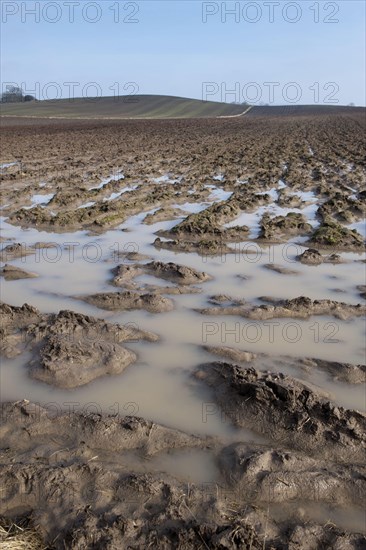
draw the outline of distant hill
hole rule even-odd
[[[243,113],[247,107],[242,105],[231,104],[169,96],[155,95],[138,95],[134,96],[102,97],[95,99],[76,98],[72,100],[66,99],[27,102],[23,103],[2,103],[0,109],[1,115],[41,117],[92,118],[183,118],[229,116],[237,116]]]
[[[72,100],[66,99],[0,104],[0,115],[5,116],[32,117],[39,118],[92,119],[137,119],[192,118],[227,117],[239,117],[243,115],[251,117],[292,116],[307,116],[337,114],[355,114],[365,112],[365,107],[360,107],[325,105],[298,105],[276,106],[249,106],[209,101],[205,101],[172,96],[154,95],[137,95],[135,96],[103,97],[95,99],[76,98]]]

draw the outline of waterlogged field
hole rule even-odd
[[[1,465],[2,511],[7,517],[35,515],[50,548],[80,548],[91,543],[104,547],[107,540],[116,547],[157,547],[157,536],[167,547],[208,548],[305,548],[304,539],[313,541],[306,548],[363,548],[365,527],[363,517],[365,405],[364,327],[365,313],[365,213],[364,112],[335,114],[176,121],[44,121],[4,118],[1,166],[1,246],[2,342],[1,394],[4,437]]]

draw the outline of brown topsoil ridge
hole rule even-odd
[[[163,550],[171,548],[191,549],[195,548],[277,550],[284,548],[294,550],[332,548],[361,550],[366,540],[362,534],[348,532],[328,523],[321,525],[306,517],[306,513],[294,507],[294,502],[311,502],[315,494],[318,502],[361,507],[365,476],[364,467],[357,464],[336,464],[285,450],[237,443],[224,447],[216,440],[186,434],[137,417],[110,416],[92,413],[60,412],[25,401],[2,404],[0,423],[2,435],[0,474],[1,487],[0,512],[3,516],[2,523],[24,518],[36,527],[37,536],[51,550],[108,548],[112,549],[153,547]],[[193,448],[214,451],[223,477],[220,483],[196,484],[177,479],[164,473],[140,473],[137,468],[141,457],[151,457],[168,451]],[[269,504],[280,503],[287,519],[275,519],[269,512]],[[130,456],[129,466],[123,461]]]

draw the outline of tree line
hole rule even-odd
[[[37,99],[33,96],[25,93],[21,87],[13,86],[8,86],[5,92],[1,93],[0,99],[1,103],[13,103],[26,102],[35,100]]]

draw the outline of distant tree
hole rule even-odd
[[[350,102],[348,106],[350,106],[354,107],[355,105],[355,103],[351,102],[351,104]]]
[[[23,90],[17,86],[8,86],[6,92],[1,93],[1,99],[2,103],[17,103],[21,101],[23,101],[24,93],[23,95]]]
[[[5,103],[22,102],[24,99],[24,95],[23,91],[20,87],[14,86],[9,86],[6,91],[2,93],[1,98],[1,102]]]
[[[28,94],[24,95],[22,88],[15,86],[8,86],[5,92],[2,93],[0,101],[3,103],[10,103],[27,102],[32,101],[37,99],[33,96]]]

